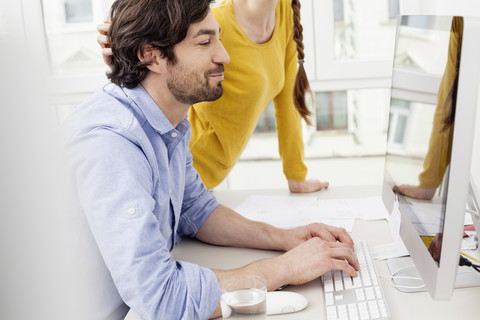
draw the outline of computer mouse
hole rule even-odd
[[[266,297],[267,303],[267,315],[271,315],[289,313],[300,311],[304,309],[308,304],[308,300],[304,296],[300,294],[295,292],[283,291],[274,291],[272,292],[268,292]]]

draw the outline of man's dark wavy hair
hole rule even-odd
[[[117,0],[112,4],[110,15],[112,22],[107,35],[110,41],[113,54],[111,68],[111,72],[107,72],[107,77],[115,84],[129,88],[135,87],[145,78],[149,71],[147,67],[148,63],[138,60],[138,54],[146,45],[150,45],[154,48],[158,49],[167,60],[172,63],[176,62],[173,49],[175,45],[185,39],[190,24],[201,21],[207,16],[212,0]]]

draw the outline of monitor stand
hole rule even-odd
[[[405,257],[391,258],[387,260],[387,265],[392,276],[391,280],[393,285],[400,291],[405,292],[423,292],[427,290],[420,275],[417,270],[410,256]],[[476,231],[478,245],[476,250],[465,250],[466,253],[480,262],[480,196],[475,181],[471,175],[469,186],[469,194],[467,198],[466,210],[466,214],[470,214]],[[455,288],[459,288],[480,286],[480,273],[470,267],[462,266],[458,266]],[[478,262],[472,261],[475,264],[480,265]]]
[[[386,261],[391,275],[393,275],[391,280],[396,289],[402,292],[408,293],[417,292],[426,292],[427,290],[420,275],[417,270],[410,256],[406,257],[391,258]],[[469,267],[462,266],[458,268],[455,288],[460,288],[480,286],[480,273]]]

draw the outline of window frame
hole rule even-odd
[[[305,68],[310,81],[312,91],[334,91],[354,89],[377,88],[388,88],[391,84],[391,71],[393,60],[393,49],[391,58],[372,60],[361,59],[353,60],[336,60],[334,49],[335,42],[334,35],[334,15],[333,0],[320,1],[310,0],[308,1],[302,1],[302,5],[301,9],[306,61],[305,62]],[[322,17],[322,19],[315,19],[315,17]],[[326,12],[330,12],[330,14],[325,15]],[[315,60],[310,58],[315,56]]]
[[[25,29],[25,35],[27,44],[34,49],[38,60],[45,62],[41,64],[42,72],[47,75],[48,83],[52,97],[52,103],[57,105],[64,104],[79,104],[108,81],[104,72],[78,75],[53,75],[52,71],[50,58],[42,3],[38,1],[21,0],[23,8],[29,8],[23,10],[23,17],[22,21]],[[80,31],[88,25],[89,30],[96,27],[103,19],[89,23],[79,23],[82,27],[74,30]],[[100,4],[103,8],[107,8],[107,3],[110,0],[105,0]],[[94,14],[94,21],[99,16]],[[102,54],[99,46],[99,56]],[[94,7],[99,7],[99,4]]]

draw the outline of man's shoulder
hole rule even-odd
[[[120,87],[112,84],[107,84],[78,106],[66,120],[68,122],[72,122],[80,124],[109,123],[120,125],[128,125],[134,116],[130,106],[132,103],[132,99],[125,95]]]
[[[62,131],[65,135],[70,136],[74,135],[80,131],[87,130],[91,130],[95,128],[108,128],[127,129],[131,128],[133,124],[137,122],[131,108],[132,100],[128,96],[124,94],[122,88],[112,84],[108,84],[95,93],[80,105],[67,117],[62,125]]]

